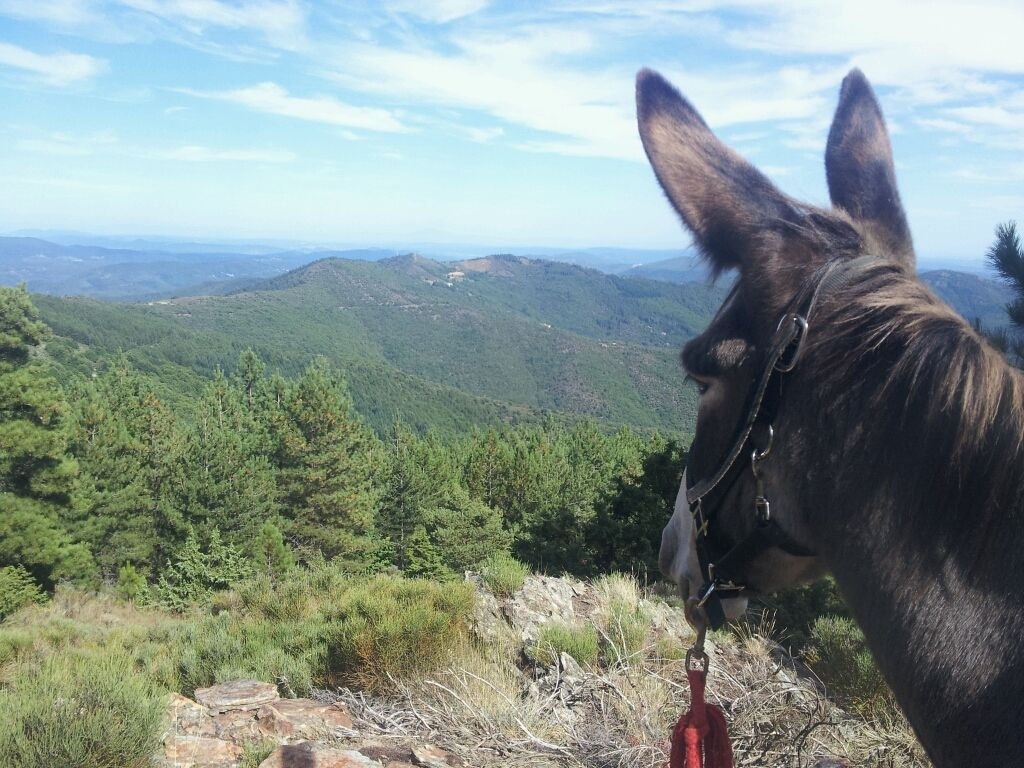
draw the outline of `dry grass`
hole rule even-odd
[[[386,741],[428,740],[460,755],[468,765],[543,768],[651,768],[667,761],[668,737],[678,715],[689,705],[683,662],[647,656],[569,675],[557,667],[528,680],[511,662],[498,659],[489,649],[471,645],[459,651],[451,668],[418,683],[399,685],[398,696],[373,698],[347,690],[322,695],[344,701],[356,719],[358,728]],[[707,698],[725,710],[738,766],[806,767],[825,757],[842,757],[857,765],[927,768],[928,764],[905,722],[898,715],[870,720],[843,712],[830,703],[814,681],[800,678],[793,662],[779,654],[777,647],[750,630],[742,639],[719,636],[713,650]]]

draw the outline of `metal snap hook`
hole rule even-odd
[[[752,465],[755,465],[755,474],[756,472],[756,464],[766,458],[770,453],[773,445],[774,433],[772,425],[768,423],[767,428],[767,441],[765,446],[759,449],[755,446],[752,451],[751,458]]]

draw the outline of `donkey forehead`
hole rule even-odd
[[[748,310],[738,285],[726,299],[709,326],[705,331],[685,344],[681,353],[681,361],[685,370],[694,375],[713,377],[742,364],[751,353],[753,346],[752,340],[749,336],[751,330]]]

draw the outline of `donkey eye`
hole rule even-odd
[[[691,374],[686,374],[686,380],[692,382],[696,387],[699,395],[705,394],[709,388],[709,383],[701,380],[695,377]]]

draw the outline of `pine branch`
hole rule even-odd
[[[987,261],[997,272],[1004,281],[1012,287],[1018,294],[1024,294],[1024,252],[1016,226],[1016,222],[1010,221],[1003,224],[998,225],[996,229],[996,241],[990,248],[986,256]]]

